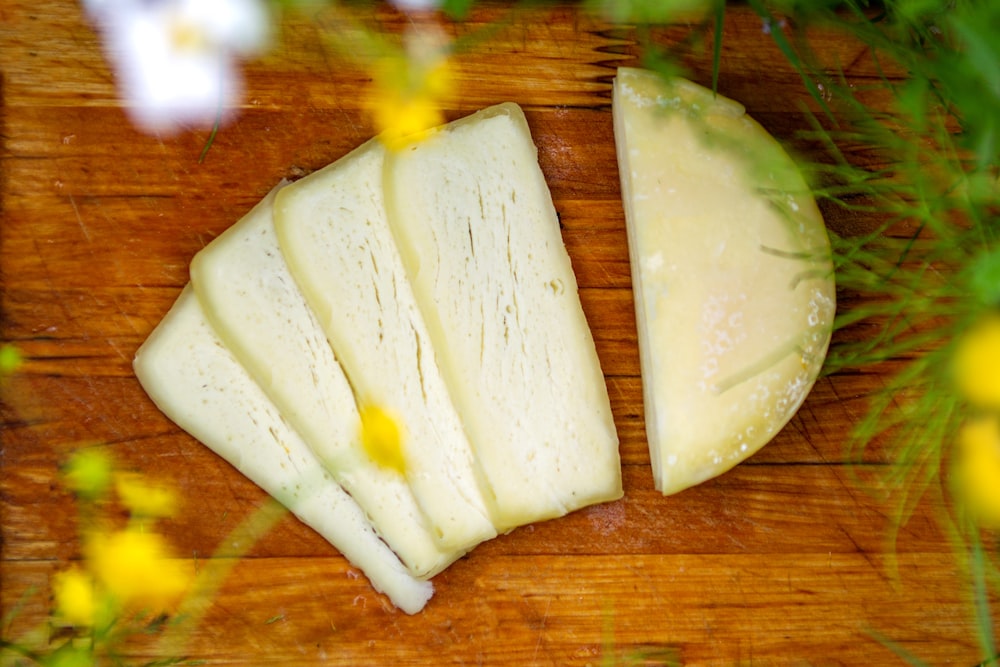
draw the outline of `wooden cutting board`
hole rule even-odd
[[[935,520],[943,508],[935,498],[924,499],[890,545],[892,506],[880,502],[874,474],[890,462],[876,449],[854,466],[848,461],[845,436],[866,410],[865,396],[885,381],[876,371],[825,376],[788,427],[756,456],[727,474],[672,498],[654,492],[645,440],[632,298],[610,112],[610,82],[617,66],[638,64],[637,30],[604,23],[571,4],[514,12],[492,3],[446,31],[466,36],[499,19],[505,23],[458,57],[460,88],[448,118],[508,99],[523,105],[536,139],[605,372],[621,441],[625,498],[522,529],[484,544],[435,579],[436,594],[423,613],[410,617],[395,610],[327,543],[288,515],[256,543],[226,578],[201,623],[188,634],[181,653],[213,665],[411,664],[516,665],[620,665],[640,653],[647,664],[868,665],[899,662],[879,636],[934,664],[972,665],[979,660],[968,578]],[[80,554],[74,502],[58,484],[58,468],[72,450],[100,444],[125,466],[169,482],[184,492],[182,512],[160,527],[193,567],[204,568],[231,530],[266,500],[261,491],[158,413],[131,374],[132,355],[185,285],[190,257],[240,217],[278,181],[322,167],[369,138],[374,130],[359,101],[367,74],[339,57],[326,38],[340,25],[329,12],[285,15],[269,53],[246,65],[247,94],[237,119],[220,131],[202,162],[207,130],[160,137],[140,133],[126,121],[98,41],[76,3],[65,0],[5,0],[0,9],[2,93],[0,339],[16,343],[27,362],[3,387],[0,457],[0,605],[4,613],[23,605],[3,630],[9,637],[39,624],[47,613],[50,576]],[[763,125],[787,142],[806,127],[804,88],[756,17],[735,6],[726,19],[719,92],[741,101]],[[862,48],[839,36],[817,32],[818,49],[859,85],[879,75]],[[693,79],[710,85],[711,53],[695,46],[682,50]],[[408,19],[381,4],[368,18],[392,35],[401,32]],[[680,39],[689,28],[677,25],[655,31],[663,45]],[[134,649],[144,660],[159,657],[157,645],[140,642]],[[863,224],[829,212],[830,225]]]

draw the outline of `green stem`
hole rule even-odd
[[[4,639],[0,639],[0,653],[6,651],[18,654],[26,658],[39,665],[43,664],[45,656],[39,653],[21,645]]]

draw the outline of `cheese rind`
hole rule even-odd
[[[221,456],[335,546],[353,564],[364,572],[376,589],[386,594],[398,608],[413,615],[422,609],[434,592],[431,583],[414,578],[376,533],[354,500],[326,473],[310,449],[286,423],[270,401],[211,328],[190,285],[134,356],[134,369],[138,380],[159,409],[179,426]]]
[[[282,189],[275,198],[275,224],[280,246],[298,284],[328,337],[360,404],[376,405],[398,419],[403,433],[403,451],[409,485],[441,549],[463,551],[497,535],[474,455],[437,366],[436,353],[416,304],[386,219],[382,188],[384,148],[374,139],[336,162]]]
[[[423,316],[428,323],[454,401],[497,500],[497,527],[501,530],[562,515],[586,505],[613,500],[622,495],[618,441],[603,373],[580,301],[575,276],[561,237],[559,224],[525,117],[517,104],[507,103],[488,108],[445,126],[429,136],[390,153],[386,159],[385,192],[390,222]]]
[[[614,82],[613,118],[633,277],[647,432],[656,488],[668,495],[727,471],[766,444],[798,410],[816,379],[826,354],[836,304],[829,242],[820,213],[798,169],[778,143],[744,112],[742,105],[680,78],[668,84],[653,72],[621,68]]]
[[[439,549],[404,477],[375,463],[366,455],[359,441],[360,417],[352,390],[319,324],[297,286],[278,245],[274,229],[272,209],[277,187],[235,224],[199,252],[191,262],[191,281],[209,323],[332,475],[363,509],[374,527],[416,577],[432,577],[465,552]]]

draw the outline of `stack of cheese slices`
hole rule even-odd
[[[515,104],[501,104],[437,129],[425,138],[388,153],[376,139],[296,183],[278,186],[241,220],[197,254],[191,265],[191,282],[136,355],[135,371],[146,392],[170,419],[228,461],[332,543],[399,607],[410,614],[422,609],[433,592],[429,579],[481,542],[520,526],[622,496],[618,443],[605,384],[554,209],[523,113]],[[373,405],[393,417],[402,434],[402,470],[379,464],[361,443],[360,412]]]

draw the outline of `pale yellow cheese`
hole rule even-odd
[[[604,379],[549,192],[537,160],[537,153],[521,108],[510,103],[488,108],[439,129],[426,138],[392,152],[386,159],[385,194],[391,223],[418,302],[429,327],[454,400],[497,501],[497,525],[500,530],[561,515],[587,505],[616,499],[622,495],[618,441]]]
[[[825,358],[836,305],[829,243],[823,220],[797,168],[777,142],[744,112],[742,105],[680,78],[668,85],[652,72],[620,68],[614,83],[613,116],[635,296],[647,434],[656,488],[665,493],[674,493],[724,472],[765,445],[793,416],[810,390]]]
[[[290,272],[275,237],[272,209],[275,189],[239,221],[195,255],[191,265],[192,284],[207,317],[216,332],[329,471],[364,510],[376,530],[414,574],[425,578],[438,572],[465,552],[439,549],[404,477],[371,461],[359,443],[359,414],[353,392],[321,328]]]
[[[420,611],[434,592],[431,583],[414,578],[375,532],[362,510],[324,469],[310,449],[288,425],[257,384],[224,345],[209,325],[191,286],[185,287],[176,303],[137,352],[134,362],[135,375],[161,411],[183,429],[212,449],[335,546],[353,564],[364,572],[376,589],[387,594],[396,606],[410,614]]]
[[[442,550],[461,551],[496,536],[487,495],[472,450],[442,378],[434,348],[408,282],[386,218],[382,186],[384,147],[374,139],[336,162],[280,190],[274,204],[275,225],[280,247],[296,280],[326,334],[359,402],[372,404],[394,416],[402,428],[407,481]]]

